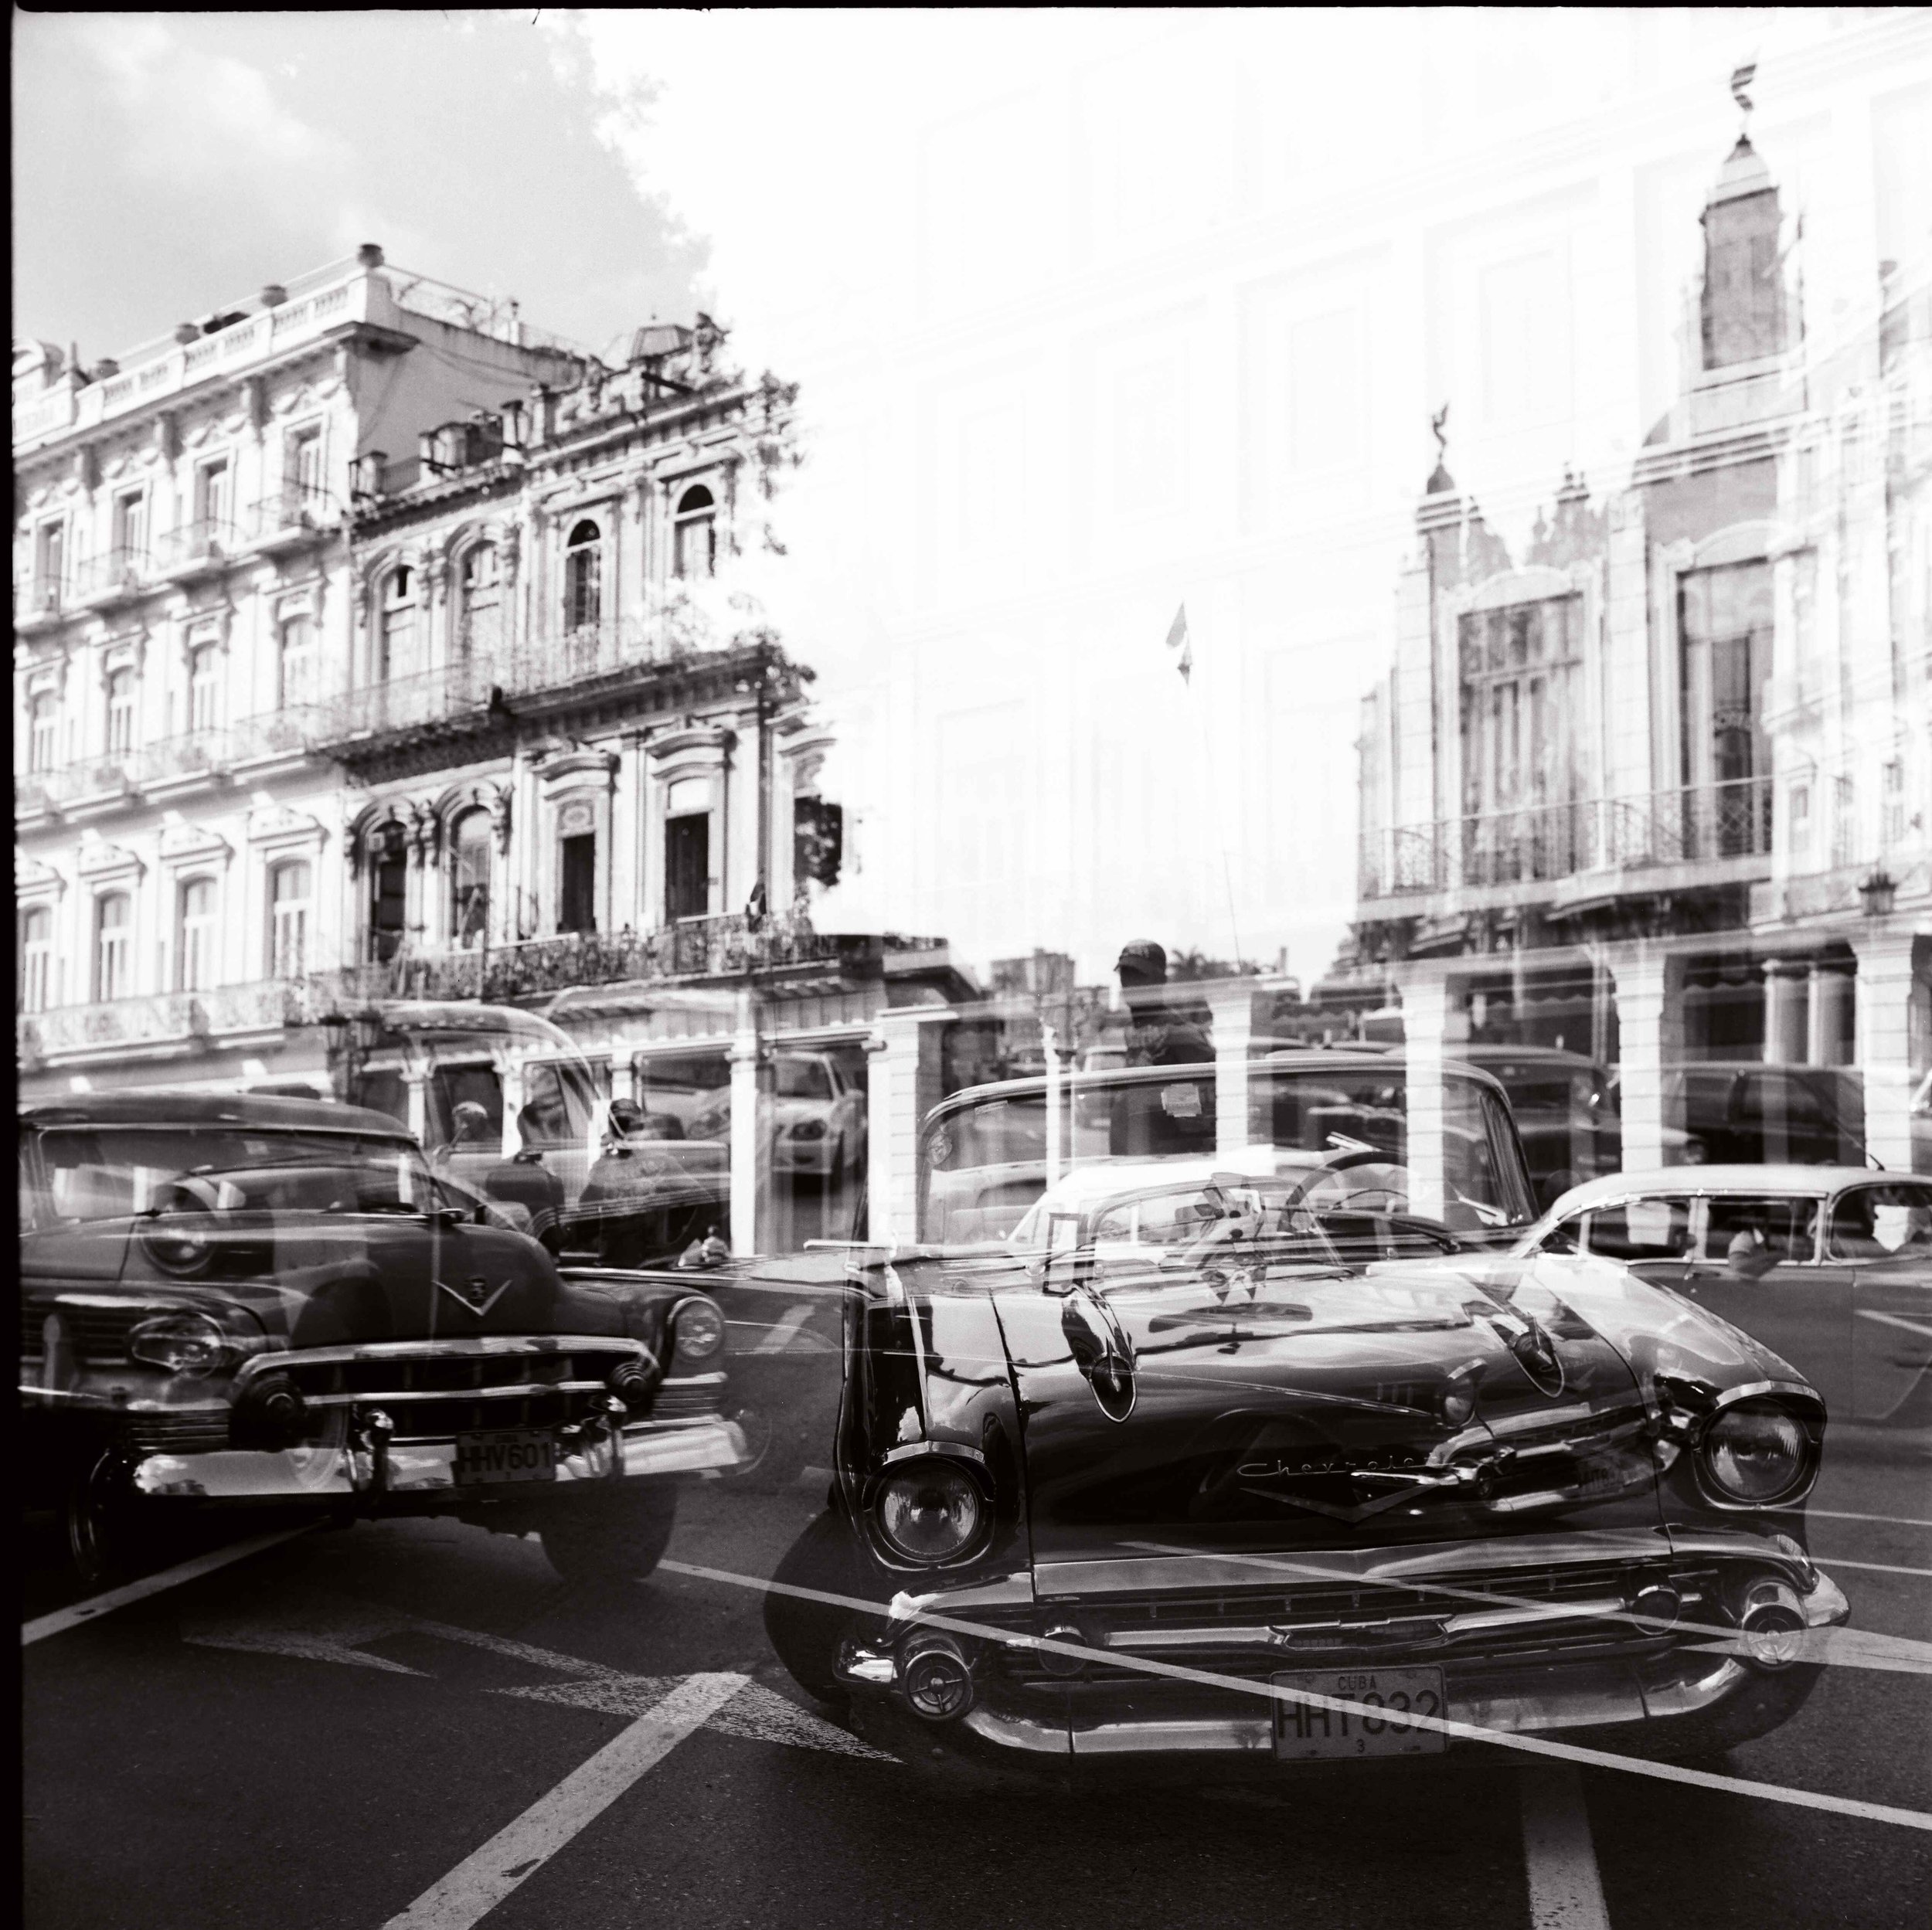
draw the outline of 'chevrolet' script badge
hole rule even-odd
[[[479,1317],[486,1314],[515,1283],[508,1278],[492,1289],[488,1280],[481,1275],[471,1276],[456,1286],[439,1279],[435,1282],[436,1286]]]

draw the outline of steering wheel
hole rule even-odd
[[[1283,1201],[1281,1210],[1284,1215],[1300,1205],[1309,1191],[1318,1183],[1332,1174],[1367,1165],[1393,1166],[1400,1163],[1377,1148],[1363,1148],[1339,1152],[1317,1167],[1294,1187]]]

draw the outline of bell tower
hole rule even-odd
[[[1747,127],[1726,159],[1700,217],[1705,236],[1700,313],[1702,369],[1711,372],[1781,354],[1788,346],[1787,305],[1779,243],[1782,216],[1777,189],[1766,165],[1751,144]],[[1747,90],[1755,69],[1747,66],[1733,75],[1733,92],[1748,119],[1751,104]]]

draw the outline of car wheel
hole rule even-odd
[[[63,1495],[62,1522],[69,1561],[77,1579],[88,1589],[104,1588],[127,1579],[145,1566],[155,1550],[155,1537],[141,1512],[142,1502],[130,1487],[124,1465],[111,1447],[92,1449],[71,1473]]]
[[[545,1555],[557,1573],[568,1582],[590,1584],[642,1579],[653,1571],[668,1547],[675,1522],[677,1490],[667,1483],[628,1484],[616,1492],[560,1505],[542,1524],[539,1532]]]
[[[850,1525],[842,1514],[828,1510],[811,1522],[782,1558],[771,1576],[775,1586],[764,1598],[764,1626],[774,1651],[798,1684],[821,1702],[839,1705],[848,1700],[847,1690],[837,1680],[835,1667],[841,1643],[854,1629],[855,1612],[846,1607],[782,1593],[788,1587],[849,1596],[859,1593],[860,1574]]]

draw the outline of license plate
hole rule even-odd
[[[456,1485],[554,1480],[556,1470],[553,1439],[547,1432],[503,1430],[459,1433],[456,1437],[453,1471]]]
[[[1363,1711],[1332,1710],[1281,1699],[1274,1705],[1276,1754],[1283,1760],[1371,1757],[1444,1752],[1447,1738],[1441,1731],[1414,1722],[1414,1715],[1440,1718],[1447,1714],[1440,1667],[1366,1668],[1274,1675],[1273,1685],[1366,1705]]]

